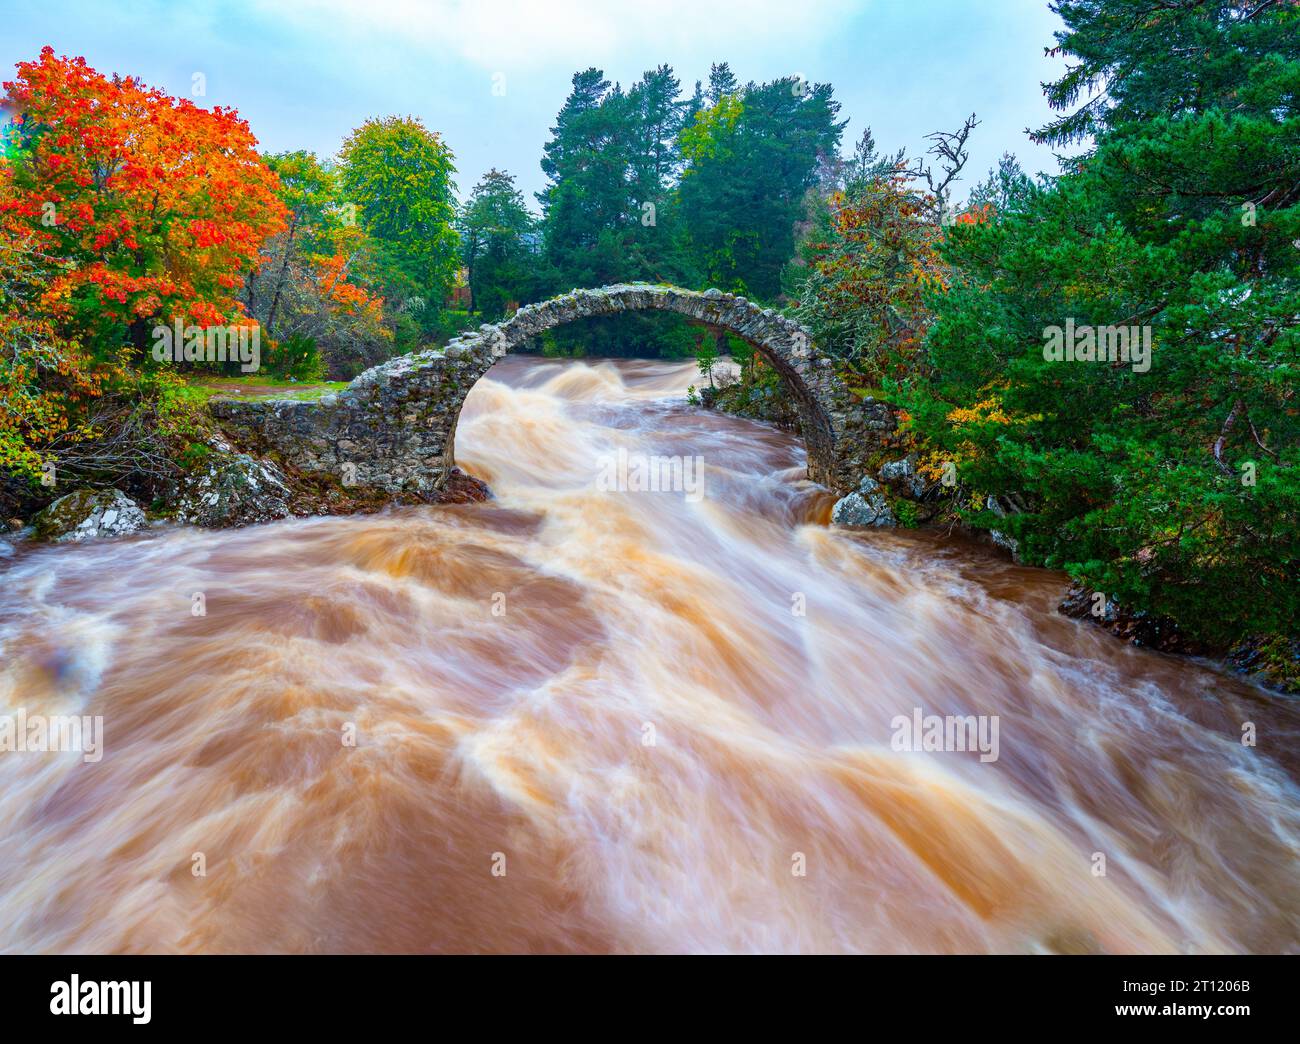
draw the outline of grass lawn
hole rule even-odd
[[[260,375],[247,378],[232,378],[204,377],[191,382],[191,387],[208,398],[236,398],[245,397],[314,400],[327,393],[346,388],[349,382],[345,381],[306,383],[266,377]]]

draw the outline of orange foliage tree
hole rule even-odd
[[[85,355],[79,343],[58,334],[51,319],[23,306],[40,292],[45,273],[39,259],[20,248],[18,236],[0,235],[0,348],[5,354],[0,366],[0,471],[32,481],[41,475],[45,457],[42,450],[58,441],[75,442],[91,436],[91,430],[77,421],[82,405],[100,397],[105,387],[121,372],[116,366],[96,364]]]
[[[901,378],[925,368],[924,338],[931,321],[933,294],[945,292],[950,274],[940,252],[945,236],[945,225],[987,221],[988,207],[977,203],[954,215],[946,210],[946,185],[965,162],[961,155],[940,151],[952,174],[937,188],[928,168],[908,163],[902,153],[889,157],[878,156],[869,130],[864,136],[837,187],[822,199],[802,248],[795,316],[812,330],[820,348],[836,356],[851,379],[877,388],[889,378]],[[964,147],[964,134],[930,136],[958,139]]]
[[[937,251],[941,230],[926,218],[932,207],[924,195],[913,188],[905,171],[897,170],[831,194],[825,234],[808,244],[809,283],[802,298],[806,320],[815,317],[815,327],[827,331],[839,343],[847,363],[876,382],[893,368],[912,364],[929,318],[924,300],[927,290],[944,286],[945,274]]]
[[[31,478],[52,443],[97,438],[105,394],[141,390],[137,366],[146,361],[151,328],[179,320],[201,326],[248,322],[236,298],[246,274],[258,264],[262,242],[283,228],[285,208],[276,195],[277,179],[257,154],[255,137],[232,109],[201,109],[130,78],[105,78],[80,58],[57,57],[48,46],[35,61],[19,63],[14,80],[5,83],[4,109],[13,113],[0,161],[0,349],[6,358],[0,385],[0,469]]]
[[[256,139],[237,113],[219,106],[207,111],[129,78],[109,79],[87,66],[85,59],[57,57],[47,46],[36,61],[20,63],[15,81],[5,83],[20,137],[16,156],[3,172],[14,188],[0,204],[7,216],[18,219],[30,248],[50,259],[53,271],[37,305],[77,330],[107,335],[109,325],[128,329],[136,347],[141,347],[154,320],[182,318],[201,326],[223,324],[243,318],[236,298],[246,273],[257,263],[261,244],[284,227],[285,208],[276,195],[277,179],[256,152]]]

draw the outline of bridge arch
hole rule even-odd
[[[213,402],[213,411],[239,439],[273,451],[303,471],[343,476],[357,485],[389,491],[431,492],[444,487],[454,462],[454,438],[459,412],[471,388],[501,357],[548,329],[574,320],[648,310],[668,311],[720,327],[750,342],[782,379],[796,405],[807,450],[809,477],[840,493],[851,489],[863,472],[869,447],[895,422],[885,403],[855,397],[837,376],[830,359],[820,354],[806,329],[782,315],[720,290],[692,291],[668,285],[636,283],[579,290],[521,308],[512,318],[456,336],[447,346],[393,359],[363,372],[343,390],[314,401],[266,400]]]

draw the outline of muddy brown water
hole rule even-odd
[[[967,541],[925,533],[830,529],[828,494],[804,480],[798,439],[759,424],[688,408],[692,364],[507,359],[473,388],[457,433],[458,462],[494,488],[492,503],[285,522],[225,533],[182,528],[103,544],[29,549],[0,565],[0,714],[103,716],[104,756],[89,764],[79,752],[0,751],[0,950],[52,952],[665,952],[1271,952],[1300,950],[1296,707],[1210,665],[1133,648],[1053,610],[1065,580]],[[899,749],[899,721],[919,714],[997,720],[996,761],[975,750]],[[610,489],[601,472],[622,448],[631,462],[651,456],[702,459],[700,492]]]

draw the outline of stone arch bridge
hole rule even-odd
[[[346,477],[358,486],[391,492],[431,493],[444,487],[454,463],[454,439],[459,412],[471,388],[499,358],[545,330],[574,320],[645,310],[669,311],[725,329],[752,344],[783,380],[796,405],[807,450],[809,478],[841,493],[852,489],[865,469],[866,459],[883,432],[894,427],[892,412],[882,401],[856,398],[836,375],[830,359],[819,353],[806,329],[773,311],[715,289],[699,292],[665,285],[622,284],[577,291],[524,307],[507,320],[459,335],[446,346],[393,359],[363,372],[341,391],[313,401],[265,399],[213,401],[211,408],[232,438],[262,452],[273,451],[302,471]]]

